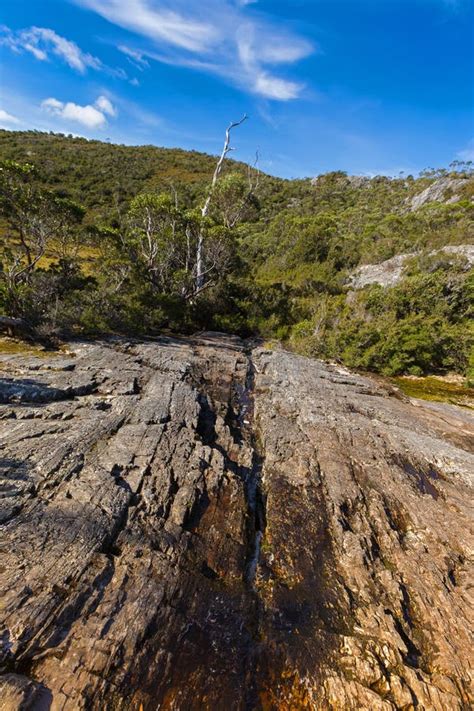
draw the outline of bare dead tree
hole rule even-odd
[[[233,150],[230,144],[231,135],[231,131],[245,122],[248,118],[246,113],[239,121],[231,123],[226,129],[224,145],[220,156],[217,162],[208,194],[205,202],[201,210],[201,216],[203,219],[207,217],[211,203],[213,190],[218,180],[223,168],[224,162],[229,152]],[[203,290],[205,274],[203,255],[204,237],[202,227],[199,232],[197,247],[196,270],[196,294]]]

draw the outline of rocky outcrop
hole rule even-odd
[[[348,284],[352,289],[358,290],[372,284],[378,284],[384,287],[391,287],[396,285],[401,279],[405,265],[408,259],[415,255],[401,254],[393,257],[378,264],[371,264],[359,266],[350,277]]]
[[[470,178],[455,178],[443,177],[436,180],[424,190],[409,200],[410,210],[415,211],[426,204],[433,202],[442,202],[448,204],[452,204],[458,202],[461,198],[461,194],[464,189],[469,183]]]
[[[366,188],[370,187],[372,178],[368,176],[358,175],[348,175],[342,174],[338,180],[341,185],[345,185],[350,186],[357,189],[362,188]],[[318,176],[311,179],[311,185],[314,187],[318,187],[320,178],[325,176]]]
[[[332,709],[468,709],[470,704],[468,587],[470,474],[473,421],[468,411],[452,406],[430,409],[373,380],[281,351],[271,352],[216,333],[197,338],[70,344],[71,354],[45,358],[15,356],[2,360],[1,405],[3,556],[1,709],[109,710]]]
[[[414,254],[400,254],[378,264],[369,264],[358,267],[355,271],[349,278],[348,284],[351,288],[356,290],[361,289],[368,285],[374,284],[378,284],[384,287],[391,287],[399,283],[402,278],[404,269],[408,260],[420,255]],[[448,261],[452,261],[459,258],[465,259],[468,268],[474,265],[474,245],[467,244],[463,245],[449,245],[435,251],[430,252],[427,256],[432,257],[438,257]]]

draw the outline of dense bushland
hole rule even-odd
[[[151,335],[166,329],[185,331],[208,328],[279,339],[301,352],[384,373],[468,372],[471,345],[472,273],[464,256],[438,251],[444,246],[472,243],[474,218],[472,167],[458,164],[445,171],[427,171],[421,176],[351,178],[338,171],[312,180],[280,180],[230,160],[211,194],[211,210],[203,217],[200,209],[205,201],[215,163],[212,156],[182,150],[120,146],[53,134],[0,131],[1,251],[1,312],[23,318],[38,335],[46,338],[107,333]],[[408,255],[401,281],[389,288],[374,284],[359,290],[351,289],[349,277],[360,264],[378,263],[402,253]],[[409,200],[442,176],[464,178],[457,203],[431,202],[412,212]]]

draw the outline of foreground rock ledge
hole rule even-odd
[[[3,520],[1,709],[136,710],[357,709],[468,709],[469,616],[467,598],[471,453],[473,420],[466,409],[411,402],[373,380],[291,354],[250,348],[236,338],[204,333],[200,338],[135,342],[119,340],[70,344],[71,354],[51,357],[1,357],[0,426],[2,450],[1,515]]]

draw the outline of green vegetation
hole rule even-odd
[[[474,232],[474,180],[470,164],[455,164],[448,170],[428,171],[420,176],[353,178],[336,171],[313,180],[282,180],[256,172],[242,164],[229,161],[211,193],[210,209],[202,214],[215,164],[213,156],[173,149],[117,146],[54,134],[0,131],[0,233],[2,237],[0,311],[24,319],[37,334],[50,339],[77,334],[120,333],[150,335],[165,328],[185,332],[206,328],[279,339],[297,351],[392,376],[452,371],[466,375],[473,363],[471,322],[473,273],[465,257],[438,251],[444,246],[472,243]],[[361,264],[376,264],[397,255],[408,253],[401,280],[387,288],[374,283],[355,291],[348,278]],[[456,203],[433,202],[411,212],[410,200],[441,177],[466,177]]]
[[[404,393],[410,397],[433,401],[446,402],[457,405],[473,408],[473,399],[474,393],[473,389],[456,382],[451,382],[441,378],[433,376],[423,378],[400,376],[392,379],[392,382],[400,388]]]
[[[28,343],[22,340],[6,337],[0,337],[0,355],[16,355],[42,357],[48,358],[65,354],[61,351],[55,350],[47,350],[39,345]],[[5,364],[0,363],[0,369],[4,367]]]

